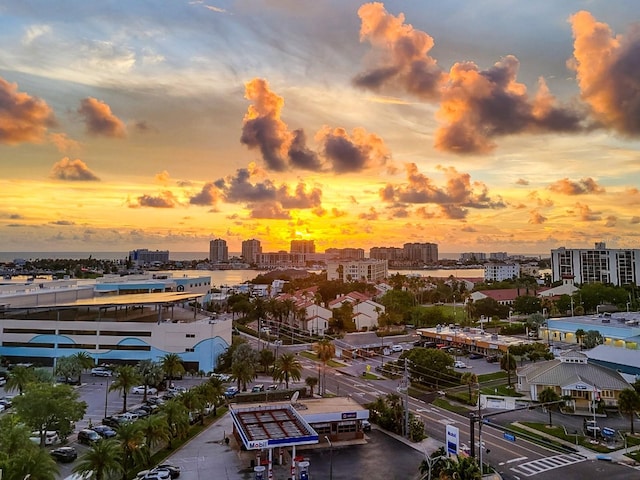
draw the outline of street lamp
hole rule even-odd
[[[425,476],[421,477],[421,480],[431,480],[432,472],[432,466],[439,460],[448,458],[448,456],[444,455],[440,455],[435,457],[431,457],[427,455],[425,455],[425,461],[427,462],[428,468],[428,472],[427,476]]]
[[[329,480],[333,480],[333,446],[331,441],[329,437],[325,436],[324,438],[326,439],[330,446],[330,467]]]
[[[108,401],[109,381],[108,377],[107,376],[106,380],[105,397],[104,417],[105,419],[108,415],[107,411]]]

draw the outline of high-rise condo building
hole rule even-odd
[[[215,239],[210,242],[210,250],[209,259],[211,263],[220,262],[228,262],[228,249],[226,241],[222,239]]]
[[[161,251],[157,250],[153,251],[146,249],[138,249],[129,252],[129,260],[137,266],[141,266],[154,264],[164,264],[168,263],[169,259],[169,250]]]
[[[314,240],[291,240],[290,247],[290,253],[300,253],[304,254],[311,253],[315,253],[315,245]]]
[[[259,255],[262,253],[262,249],[260,241],[255,239],[250,239],[242,242],[242,255],[244,262],[251,264],[258,263]]]
[[[592,283],[600,282],[606,284],[610,283],[616,286],[631,285],[639,285],[640,273],[640,249],[607,249],[605,242],[596,242],[594,249],[567,249],[563,247],[551,250],[551,260],[552,278],[554,282],[572,276],[575,284]]]

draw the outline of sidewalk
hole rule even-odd
[[[596,460],[603,457],[609,457],[613,461],[630,465],[635,465],[635,462],[630,458],[625,456],[625,453],[632,452],[640,450],[640,444],[627,449],[623,448],[606,453],[601,453],[593,451],[585,447],[564,440],[552,435],[516,422],[512,424],[533,434],[544,437],[555,442],[577,450],[579,454],[591,460]]]

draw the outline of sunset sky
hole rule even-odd
[[[406,242],[436,242],[441,252],[547,253],[555,247],[590,248],[599,240],[611,247],[640,249],[640,1],[419,0],[366,3],[347,0],[135,1],[0,1],[0,251],[124,251],[140,248],[206,252],[211,238],[226,238],[230,251],[239,251],[242,240],[259,238],[265,251],[288,250],[291,239],[315,239],[317,252],[332,247],[402,246]]]

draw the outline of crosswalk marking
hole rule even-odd
[[[512,467],[511,470],[522,475],[529,477],[543,472],[584,461],[586,458],[577,454],[564,454],[551,457],[548,457],[535,460]]]

